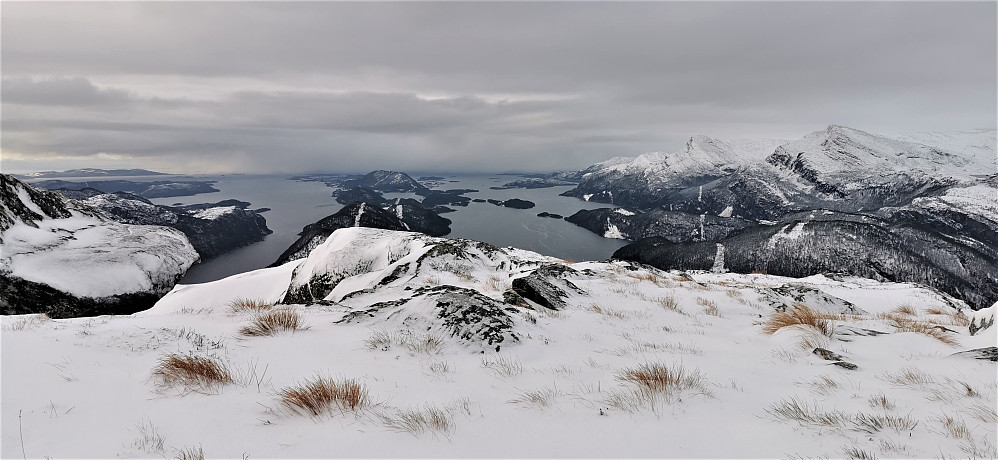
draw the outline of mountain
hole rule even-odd
[[[92,188],[106,193],[123,192],[132,193],[147,198],[157,198],[183,196],[192,196],[196,194],[218,192],[212,185],[215,181],[157,181],[143,182],[123,180],[106,180],[87,182],[77,182],[58,180],[43,180],[31,183],[34,186],[54,190],[58,189],[79,190],[86,188]]]
[[[658,152],[647,153],[633,158],[619,157],[591,166],[581,172],[581,181],[577,187],[562,194],[591,201],[609,203],[643,209],[661,204],[674,193],[707,183],[715,179],[728,176],[739,168],[763,160],[782,140],[742,140],[724,141],[704,136],[695,136],[690,138],[682,150],[670,153]]]
[[[102,212],[109,218],[124,223],[142,225],[161,225],[177,229],[184,233],[199,255],[202,262],[235,249],[260,241],[273,232],[267,226],[266,219],[257,212],[247,209],[250,203],[236,200],[226,200],[215,203],[170,206],[156,205],[143,197],[125,192],[119,192],[107,194],[91,188],[78,191],[60,189],[56,191],[70,198],[81,200],[84,205]]]
[[[443,236],[450,232],[450,220],[420,206],[396,200],[395,204],[382,208],[377,203],[357,202],[351,203],[335,213],[307,226],[299,233],[300,237],[284,252],[272,266],[276,266],[305,257],[317,246],[327,239],[332,233],[339,229],[353,227],[364,227],[390,230],[419,232],[434,236]]]
[[[203,284],[177,286],[151,309],[136,314],[54,321],[41,315],[1,317],[4,346],[2,419],[24,430],[3,430],[0,455],[41,457],[150,458],[193,452],[197,457],[328,458],[331,443],[341,457],[564,457],[704,458],[849,457],[992,457],[996,454],[994,357],[998,351],[993,321],[998,305],[975,312],[950,296],[918,285],[883,283],[861,278],[818,275],[802,279],[755,274],[666,271],[624,261],[567,263],[540,254],[467,240],[437,238],[414,233],[351,226],[334,232],[305,258]]]
[[[181,232],[161,226],[124,224],[106,217],[97,210],[53,192],[36,189],[8,175],[0,175],[0,202],[4,208],[0,216],[0,314],[46,313],[51,317],[88,316],[106,314],[126,314],[147,308],[168,291],[198,258],[198,254]]]
[[[36,178],[57,177],[99,177],[122,176],[147,176],[166,175],[168,174],[141,169],[110,169],[112,170],[89,168],[73,169],[59,172],[55,171],[34,172],[21,175],[13,175],[14,177],[36,179]]]
[[[975,309],[989,306],[998,299],[998,246],[986,244],[971,238],[945,235],[930,228],[904,223],[898,224],[868,215],[843,213],[824,210],[790,215],[775,225],[761,225],[752,227],[715,241],[675,243],[666,237],[652,237],[643,239],[618,249],[612,257],[647,264],[664,269],[728,270],[740,273],[765,273],[799,278],[824,273],[841,273],[883,281],[920,283],[940,290],[965,301]]]
[[[798,277],[823,272],[839,272],[885,280],[926,283],[981,308],[998,300],[993,284],[996,260],[998,211],[993,204],[998,193],[994,151],[995,130],[891,138],[841,126],[831,126],[794,141],[782,143],[766,156],[727,170],[726,174],[713,178],[693,173],[687,187],[665,190],[649,184],[677,184],[676,171],[696,169],[674,167],[657,156],[647,155],[644,161],[616,160],[589,168],[612,180],[602,186],[615,202],[639,203],[632,207],[581,211],[567,220],[602,235],[639,241],[620,249],[615,256],[667,268],[713,268],[716,255],[727,254],[725,268],[741,272],[760,271]],[[782,246],[768,243],[782,234],[773,228],[798,228],[806,228],[805,237]],[[704,158],[723,158],[718,152],[732,151],[716,141],[714,150],[691,142],[684,151],[704,151]],[[607,171],[627,171],[616,177]],[[717,249],[713,243],[720,243],[726,250]],[[654,178],[635,182],[637,177]]]
[[[421,184],[404,172],[400,172],[383,170],[375,170],[359,178],[346,180],[342,184],[343,188],[363,187],[383,192],[408,193],[406,192],[416,193],[421,195],[426,193],[430,190]]]

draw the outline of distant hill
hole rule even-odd
[[[98,177],[121,176],[153,176],[166,175],[168,174],[142,169],[113,169],[109,170],[90,168],[84,168],[82,169],[73,169],[60,172],[58,171],[48,171],[28,173],[23,175],[14,174],[13,176],[26,179],[31,179],[55,177]]]

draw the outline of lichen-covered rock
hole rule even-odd
[[[525,277],[515,279],[512,283],[512,290],[521,297],[534,302],[546,308],[557,310],[564,308],[566,304],[564,300],[568,297],[567,289],[583,294],[585,293],[575,285],[563,278],[568,274],[579,274],[574,270],[561,264],[547,264],[535,270]]]

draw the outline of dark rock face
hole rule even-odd
[[[123,180],[118,180],[83,182],[74,182],[58,180],[43,180],[31,185],[52,190],[63,188],[73,190],[81,190],[87,188],[93,188],[105,193],[128,192],[147,198],[156,198],[182,196],[190,196],[203,193],[219,192],[219,190],[212,187],[213,181],[168,181],[138,182]]]
[[[336,213],[307,226],[299,233],[300,237],[284,252],[272,266],[276,266],[307,256],[309,252],[323,242],[337,229],[358,226],[390,230],[419,232],[434,236],[443,236],[450,232],[450,220],[439,216],[432,211],[399,199],[396,204],[388,206],[387,210],[372,204],[361,202],[351,203]]]
[[[0,213],[0,231],[8,229],[17,221],[37,227],[35,222],[47,217],[58,218],[70,217],[71,214],[63,198],[56,193],[37,189],[23,184],[19,181],[7,175],[0,175],[0,203],[4,204],[5,212]],[[41,215],[24,204],[19,197],[18,193],[25,193],[30,201],[34,203],[45,215]]]
[[[383,192],[407,192],[423,194],[430,190],[405,173],[401,172],[382,170],[375,170],[359,178],[346,180],[342,182],[344,188],[364,187]]]
[[[566,275],[579,273],[574,270],[562,265],[551,264],[540,267],[524,277],[515,279],[512,283],[512,291],[520,297],[536,303],[546,308],[557,310],[562,309],[567,305],[564,300],[568,295],[567,290],[585,294],[584,292],[572,283],[564,279]]]
[[[740,230],[756,224],[746,219],[708,215],[698,215],[685,212],[671,211],[659,208],[643,213],[636,213],[620,209],[601,208],[592,210],[580,210],[565,220],[604,236],[614,228],[622,238],[633,240],[655,236],[659,236],[673,242],[706,241],[718,241]]]
[[[202,261],[207,260],[240,247],[260,241],[273,232],[267,227],[266,219],[257,212],[246,209],[251,203],[235,200],[225,200],[215,203],[172,206],[156,205],[144,197],[125,192],[105,194],[91,187],[78,191],[59,189],[58,193],[81,201],[89,207],[99,210],[109,217],[119,222],[140,225],[158,225],[176,228],[185,234],[200,256]]]
[[[892,224],[870,216],[832,212],[817,212],[796,214],[774,226],[763,225],[746,229],[718,242],[725,248],[722,264],[725,269],[741,273],[758,272],[794,277],[802,277],[824,273],[843,273],[877,280],[926,284],[965,301],[975,309],[990,306],[998,295],[998,248],[986,247],[964,238],[951,238],[919,228]],[[612,256],[618,259],[638,261],[663,269],[695,269],[708,270],[714,267],[718,250],[713,242],[674,243],[663,237],[653,237],[640,240],[620,249]]]
[[[436,318],[441,326],[453,337],[469,342],[493,345],[520,341],[513,329],[514,323],[513,318],[519,309],[507,305],[486,296],[474,290],[452,286],[425,287],[415,290],[412,297],[398,300],[373,304],[367,310],[350,314],[340,321],[351,322],[378,315],[392,316],[405,314],[406,306],[411,303],[431,302],[434,306]],[[403,324],[423,320],[418,316],[404,316]]]
[[[984,347],[986,348],[981,348],[969,350],[952,354],[951,356],[992,361],[998,362],[998,347]]]
[[[130,293],[98,298],[76,297],[55,289],[45,284],[38,283],[11,276],[0,274],[0,314],[9,315],[43,313],[52,318],[67,318],[104,315],[125,315],[145,310],[152,307],[162,297],[162,293]]]

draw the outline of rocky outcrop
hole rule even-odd
[[[569,296],[567,290],[580,294],[585,294],[585,292],[569,281],[565,279],[566,275],[579,275],[575,270],[560,264],[547,264],[535,270],[526,276],[515,279],[512,283],[512,291],[522,298],[533,302],[543,307],[555,310],[563,309],[566,305],[565,299]]]

